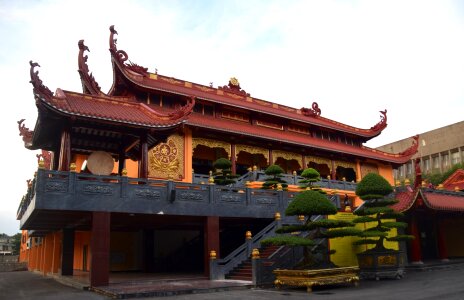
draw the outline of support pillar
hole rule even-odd
[[[61,137],[59,160],[58,170],[63,171],[69,171],[69,168],[71,160],[71,141],[70,132],[68,128],[64,128],[62,132]]]
[[[122,175],[122,171],[125,167],[125,161],[126,157],[124,149],[123,150],[121,146],[121,148],[118,157],[118,173],[121,177]]]
[[[334,160],[331,160],[331,178],[332,180],[336,180],[337,179],[336,174],[336,169]]]
[[[61,275],[73,275],[74,248],[74,236],[75,234],[74,229],[70,229],[66,228],[64,229],[63,230],[62,247],[61,266]]]
[[[110,252],[110,212],[93,212],[92,215],[91,242],[91,256],[90,279],[90,286],[107,286],[109,283],[109,274]]]
[[[235,144],[231,144],[231,165],[232,163],[231,169],[232,175],[235,175],[236,173],[236,149]]]
[[[414,238],[411,242],[411,262],[414,264],[423,264],[421,254],[420,236],[417,221],[417,217],[413,215],[411,219],[411,223],[410,227],[411,233],[414,237]]]
[[[140,138],[140,151],[139,172],[139,178],[147,178],[148,176],[148,138],[147,133],[143,133]]]
[[[205,220],[204,229],[204,263],[205,275],[209,277],[210,275],[210,261],[209,255],[212,250],[216,251],[217,258],[220,258],[220,250],[219,227],[219,217],[215,216],[207,216]]]
[[[437,240],[439,254],[439,258],[443,261],[448,261],[448,256],[447,249],[445,241],[445,235],[444,220],[442,219],[437,219]]]

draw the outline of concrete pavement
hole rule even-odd
[[[412,271],[407,273],[403,280],[361,281],[359,287],[345,286],[314,288],[313,293],[309,294],[303,289],[285,289],[281,290],[269,289],[234,290],[209,293],[198,293],[174,296],[165,298],[174,300],[217,299],[242,300],[253,299],[257,300],[272,299],[316,299],[347,300],[372,299],[376,300],[391,299],[397,300],[401,299],[414,300],[419,299],[464,300],[464,264],[456,264],[440,270],[420,271]],[[34,273],[24,271],[22,272],[10,272],[0,273],[0,299],[32,299],[36,300],[47,299],[62,299],[67,300],[90,299],[109,299],[103,296],[87,291],[79,290],[62,285],[51,278],[42,276]],[[146,299],[160,299],[158,298],[142,298]]]

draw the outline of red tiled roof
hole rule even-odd
[[[464,193],[452,193],[447,194],[434,192],[422,192],[423,197],[425,205],[428,207],[435,210],[448,211],[455,211],[464,212]]]
[[[403,191],[402,191],[395,193],[395,199],[399,201],[399,202],[391,206],[395,211],[402,212],[406,211],[412,206],[414,202],[416,197],[415,196],[416,193],[409,187],[409,190]]]
[[[460,190],[464,190],[464,170],[462,169],[458,169],[446,179],[443,183],[443,185],[445,189],[454,191],[456,187]]]
[[[58,89],[56,95],[52,97],[40,97],[41,101],[46,105],[65,114],[129,124],[146,127],[151,127],[164,128],[174,126],[185,121],[188,115],[188,113],[175,117],[158,113],[148,106],[142,103],[135,102],[124,98],[118,99],[115,97],[110,98],[102,96],[86,95],[72,92],[64,91]]]
[[[359,147],[312,137],[308,135],[285,131],[254,125],[244,122],[227,120],[223,119],[219,121],[215,118],[193,113],[188,119],[187,124],[210,129],[223,131],[272,140],[303,146],[326,150],[333,152],[343,153],[394,163],[401,164],[409,160],[412,155],[406,155],[392,154],[373,149],[366,147]]]
[[[192,95],[200,99],[228,105],[253,111],[260,112],[304,123],[344,132],[369,139],[379,135],[386,126],[380,126],[378,130],[370,129],[364,129],[351,126],[326,118],[319,116],[316,117],[303,115],[300,109],[290,107],[242,95],[234,94],[211,87],[204,86],[181,80],[156,74],[151,74],[147,77],[132,73],[121,67],[126,78],[137,85],[147,88],[175,93],[181,95]]]
[[[111,89],[108,95],[113,95],[116,79],[120,73],[128,80],[134,84],[145,89],[153,89],[188,96],[194,96],[200,99],[228,105],[284,118],[349,133],[360,137],[364,137],[367,140],[380,134],[383,129],[387,126],[386,119],[386,111],[381,113],[384,115],[379,122],[369,129],[363,129],[354,127],[319,116],[306,116],[301,109],[294,108],[251,97],[238,86],[238,90],[232,90],[227,87],[221,88],[215,88],[156,74],[149,73],[148,69],[128,61],[128,57],[127,52],[117,49],[115,35],[117,32],[113,26],[110,26],[110,36],[109,45],[113,63],[114,81]]]

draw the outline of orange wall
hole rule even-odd
[[[73,268],[76,270],[86,271],[90,270],[90,236],[91,236],[89,231],[77,231],[75,232],[74,245],[74,255]],[[84,253],[84,246],[87,246],[87,263],[85,269],[83,263]]]

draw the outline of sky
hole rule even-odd
[[[380,120],[380,110],[387,109],[388,127],[377,137],[367,143],[368,147],[375,147],[464,120],[464,1],[393,1],[268,0],[220,1],[67,1],[0,1],[0,82],[3,111],[0,121],[2,126],[1,156],[3,163],[0,180],[2,195],[0,199],[0,233],[14,234],[20,229],[15,217],[20,200],[27,188],[26,180],[31,178],[37,167],[36,152],[25,149],[17,127],[17,121],[24,118],[27,127],[34,129],[37,113],[29,73],[29,59],[41,64],[39,76],[53,92],[57,88],[80,92],[82,88],[77,70],[78,40],[83,39],[90,50],[88,64],[103,91],[109,91],[113,78],[108,48],[109,26],[113,24],[118,32],[118,48],[127,51],[130,60],[160,74],[215,87],[227,84],[230,77],[236,77],[243,89],[253,97],[297,108],[310,107],[312,102],[318,103],[324,117],[360,128],[370,128]]]

